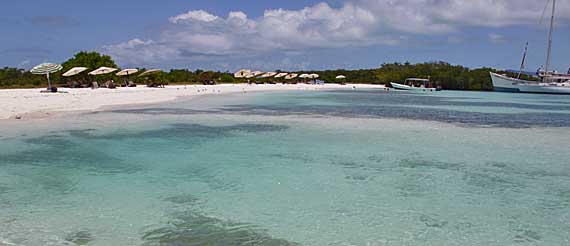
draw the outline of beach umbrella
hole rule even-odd
[[[73,76],[79,74],[88,69],[89,68],[83,67],[73,67],[62,75],[62,76],[67,77]]]
[[[121,70],[122,71],[116,73],[117,76],[123,76],[127,75],[125,76],[131,75],[138,72],[138,69],[125,69]]]
[[[256,77],[264,74],[264,72],[260,71],[255,71],[251,73],[254,77]]]
[[[46,76],[48,80],[48,89],[51,89],[51,83],[50,79],[49,74],[52,73],[59,71],[63,68],[60,64],[48,63],[43,63],[41,64],[36,66],[29,71],[33,74],[42,75],[46,75]]]
[[[234,72],[234,77],[237,78],[244,78],[250,74],[251,72],[251,70],[241,69],[243,70],[240,70],[235,73]]]
[[[106,67],[101,67],[87,74],[92,75],[101,75],[111,73],[119,69]]]
[[[288,73],[277,73],[279,74],[275,75],[275,78],[279,78],[284,77],[288,75]]]
[[[148,70],[139,75],[138,77],[142,77],[147,76],[153,74],[159,73],[163,71],[159,69],[151,69],[149,70]]]
[[[336,79],[346,79],[346,76],[342,75],[338,75],[337,77],[336,75]]]
[[[285,77],[286,80],[288,80],[296,78],[298,75],[299,74],[292,73],[290,74],[289,74],[286,76]]]
[[[303,78],[309,78],[309,74],[302,74],[297,77],[301,78],[305,79]]]
[[[316,79],[320,77],[319,76],[318,74],[310,74],[308,78],[312,79]]]
[[[259,77],[262,78],[267,78],[272,77],[278,74],[274,72],[268,72]]]

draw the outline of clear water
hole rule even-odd
[[[151,106],[123,108],[94,113],[76,113],[55,119],[0,123],[0,245],[373,245],[570,245],[570,97],[492,93],[443,92],[436,94],[387,93],[382,91],[342,91],[315,91],[208,96]]]

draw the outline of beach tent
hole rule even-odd
[[[342,75],[338,75],[337,77],[336,75],[336,79],[346,79],[346,76]]]
[[[234,72],[234,77],[237,78],[244,78],[250,74],[251,72],[251,70],[241,69],[243,70],[240,70],[235,73]]]
[[[43,63],[41,64],[36,66],[29,71],[33,74],[42,75],[46,75],[48,82],[48,90],[51,90],[51,83],[49,75],[50,73],[54,73],[59,71],[63,68],[60,64],[48,63]]]
[[[62,76],[67,77],[73,76],[81,73],[88,69],[89,68],[83,67],[73,67],[62,75]]]
[[[274,77],[276,78],[280,78],[284,77],[288,75],[288,73],[279,73]]]
[[[122,71],[116,73],[117,76],[128,76],[134,74],[138,72],[138,69],[125,69],[121,70]]]
[[[111,73],[119,69],[106,67],[101,67],[88,73],[90,75],[101,75]]]

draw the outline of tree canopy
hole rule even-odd
[[[320,75],[320,79],[328,83],[348,82],[353,83],[386,84],[393,82],[401,82],[410,77],[429,78],[434,85],[440,86],[444,89],[459,90],[493,90],[489,72],[496,70],[489,68],[482,68],[472,69],[458,65],[454,65],[439,61],[414,64],[408,63],[386,63],[377,68],[371,69],[349,70],[340,69],[336,70],[314,71],[288,71],[298,73],[316,73]],[[175,84],[180,83],[189,84],[210,81],[217,83],[243,83],[247,80],[234,78],[232,72],[212,71],[181,69],[170,69],[172,70],[154,75],[154,79],[166,84]],[[97,52],[89,52],[81,51],[62,64],[63,68],[61,72],[55,73],[52,77],[56,85],[65,85],[68,79],[62,79],[60,74],[74,67],[87,67],[90,71],[102,66],[115,68],[119,68],[111,57]],[[18,88],[43,86],[45,82],[45,77],[34,75],[22,69],[6,67],[0,70],[0,88]],[[70,79],[84,83],[90,82],[93,78],[85,73]],[[121,80],[113,74],[96,77],[99,82],[112,79],[116,81]],[[147,83],[147,79],[136,77],[129,78],[137,83]],[[340,81],[335,78],[339,75],[347,76],[344,81]],[[261,79],[260,82],[268,82],[268,79]],[[523,79],[532,79],[527,76],[523,76]],[[140,68],[141,72],[146,69]]]

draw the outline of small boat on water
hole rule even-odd
[[[401,84],[393,82],[390,83],[393,88],[399,90],[416,91],[427,92],[431,92],[438,91],[438,89],[430,86],[430,82],[429,79],[410,78],[406,79],[405,84]]]
[[[496,91],[505,92],[530,93],[553,94],[570,94],[570,74],[561,74],[554,71],[549,71],[550,67],[552,48],[552,42],[555,20],[556,0],[552,0],[552,12],[550,20],[550,29],[548,37],[548,46],[545,70],[539,69],[536,74],[537,80],[533,81],[520,79],[524,66],[527,52],[526,47],[523,57],[519,74],[517,78],[510,77],[506,75],[499,74],[491,72],[490,74],[495,92]]]

